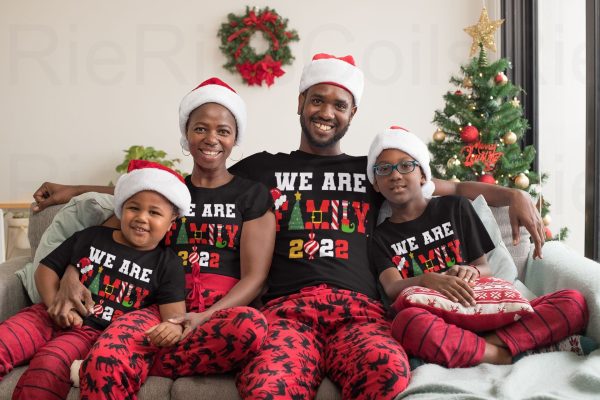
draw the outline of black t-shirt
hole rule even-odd
[[[277,231],[274,256],[269,276],[266,300],[297,292],[306,287],[324,283],[336,287],[362,293],[372,298],[378,299],[375,276],[368,259],[368,244],[382,200],[381,196],[374,191],[366,176],[366,157],[354,157],[343,154],[335,156],[320,156],[294,150],[291,154],[262,152],[246,158],[230,168],[231,172],[263,183],[270,188],[275,204]]]
[[[217,188],[205,188],[193,186],[190,175],[186,179],[186,184],[190,192],[192,200],[190,211],[185,217],[178,218],[165,237],[165,245],[171,247],[180,258],[180,262],[186,273],[190,273],[193,265],[198,264],[201,273],[217,274],[234,278],[240,280],[240,241],[243,222],[259,218],[272,208],[273,203],[268,189],[262,184],[236,176],[228,183]]]
[[[373,236],[372,261],[378,275],[388,268],[397,268],[400,272],[403,279],[429,272],[443,272],[456,264],[468,264],[491,250],[495,247],[486,230],[471,204],[466,198],[457,196],[432,197],[422,215],[414,220],[402,223],[391,223],[388,218],[376,228]]]
[[[146,251],[137,250],[114,241],[113,236],[114,229],[101,226],[93,226],[76,233],[66,240],[46,257],[41,262],[62,277],[68,265],[73,265],[79,269],[81,282],[90,290],[95,303],[93,315],[84,318],[84,324],[99,329],[105,329],[112,320],[125,313],[155,304],[167,304],[184,300],[184,274],[179,262],[172,250],[161,247]]]

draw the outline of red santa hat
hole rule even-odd
[[[178,215],[182,216],[189,211],[191,200],[191,196],[183,178],[176,172],[167,167],[157,163],[144,160],[131,160],[128,167],[128,172],[120,177],[117,182],[114,191],[114,214],[120,219],[122,215],[122,208],[125,202],[134,195],[139,192],[147,190],[154,191],[160,194],[169,200],[178,210]]]
[[[358,106],[364,89],[364,78],[363,73],[356,65],[353,57],[349,55],[342,57],[337,57],[323,53],[319,53],[314,56],[311,62],[304,67],[299,88],[300,93],[317,84],[324,83],[336,85],[346,90],[352,94],[354,98],[355,105]]]
[[[179,111],[179,123],[182,136],[180,142],[182,146],[185,150],[189,150],[189,145],[186,135],[186,126],[191,112],[205,103],[216,103],[221,105],[228,109],[234,117],[236,122],[236,144],[240,143],[246,127],[246,121],[247,117],[246,110],[246,106],[243,100],[236,91],[227,84],[218,78],[214,77],[201,83],[183,98],[180,104]]]
[[[419,165],[425,176],[425,182],[422,186],[423,195],[428,198],[432,196],[435,186],[431,179],[430,159],[429,150],[423,141],[414,134],[404,128],[397,126],[393,126],[376,135],[370,147],[368,154],[367,175],[369,180],[373,185],[375,177],[373,168],[379,155],[386,149],[396,149],[406,153],[419,163]]]

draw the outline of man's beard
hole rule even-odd
[[[336,132],[330,139],[324,142],[319,141],[314,138],[310,134],[308,127],[305,122],[305,118],[300,114],[300,122],[302,133],[304,136],[312,146],[321,148],[325,148],[329,147],[333,145],[342,139],[346,133],[349,127],[349,123],[344,127]]]

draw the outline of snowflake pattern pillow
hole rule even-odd
[[[476,306],[467,306],[454,302],[435,290],[418,286],[412,286],[405,289],[401,292],[392,307],[396,312],[408,307],[421,307],[442,318],[447,322],[472,331],[485,331],[497,329],[518,320],[524,315],[534,312],[530,304],[511,283],[498,278],[486,277],[478,279],[473,287],[476,302]]]

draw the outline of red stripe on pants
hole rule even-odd
[[[451,324],[423,309],[413,307],[405,309],[398,313],[392,324],[393,336],[399,341],[409,354],[422,358],[428,362],[432,362],[449,367],[466,367],[480,364],[485,348],[485,340],[475,333]],[[522,352],[555,343],[573,334],[582,332],[587,324],[588,314],[585,298],[580,292],[573,290],[561,290],[535,299],[530,302],[535,312],[523,317],[519,320],[494,332],[506,345],[513,356]]]
[[[16,366],[29,362],[28,368],[21,376],[13,392],[12,399],[28,399],[53,400],[66,398],[71,387],[70,374],[70,366],[74,360],[84,358],[88,351],[99,335],[101,331],[86,326],[79,328],[61,329],[54,325],[43,304],[37,304],[23,310],[0,325],[0,376],[4,376]]]
[[[392,324],[392,336],[400,342],[408,354],[419,357],[428,362],[432,362],[452,368],[457,367],[465,367],[479,364],[484,354],[485,348],[485,340],[472,332],[448,323],[441,318],[424,309],[411,307],[398,312]]]
[[[326,375],[342,388],[342,398],[347,399],[392,399],[406,388],[410,375],[406,354],[400,345],[391,337],[390,326],[384,317],[384,310],[379,303],[355,292],[319,286],[305,289],[299,293],[272,301],[262,310],[269,323],[269,332],[265,343],[257,356],[250,361],[237,376],[237,388],[244,399],[313,399],[322,380]]]
[[[555,343],[573,334],[582,333],[587,325],[589,316],[586,301],[583,295],[577,290],[561,290],[537,298],[531,301],[534,313],[526,315],[519,320],[495,332],[500,339],[507,345],[510,352],[514,356],[522,352]]]

